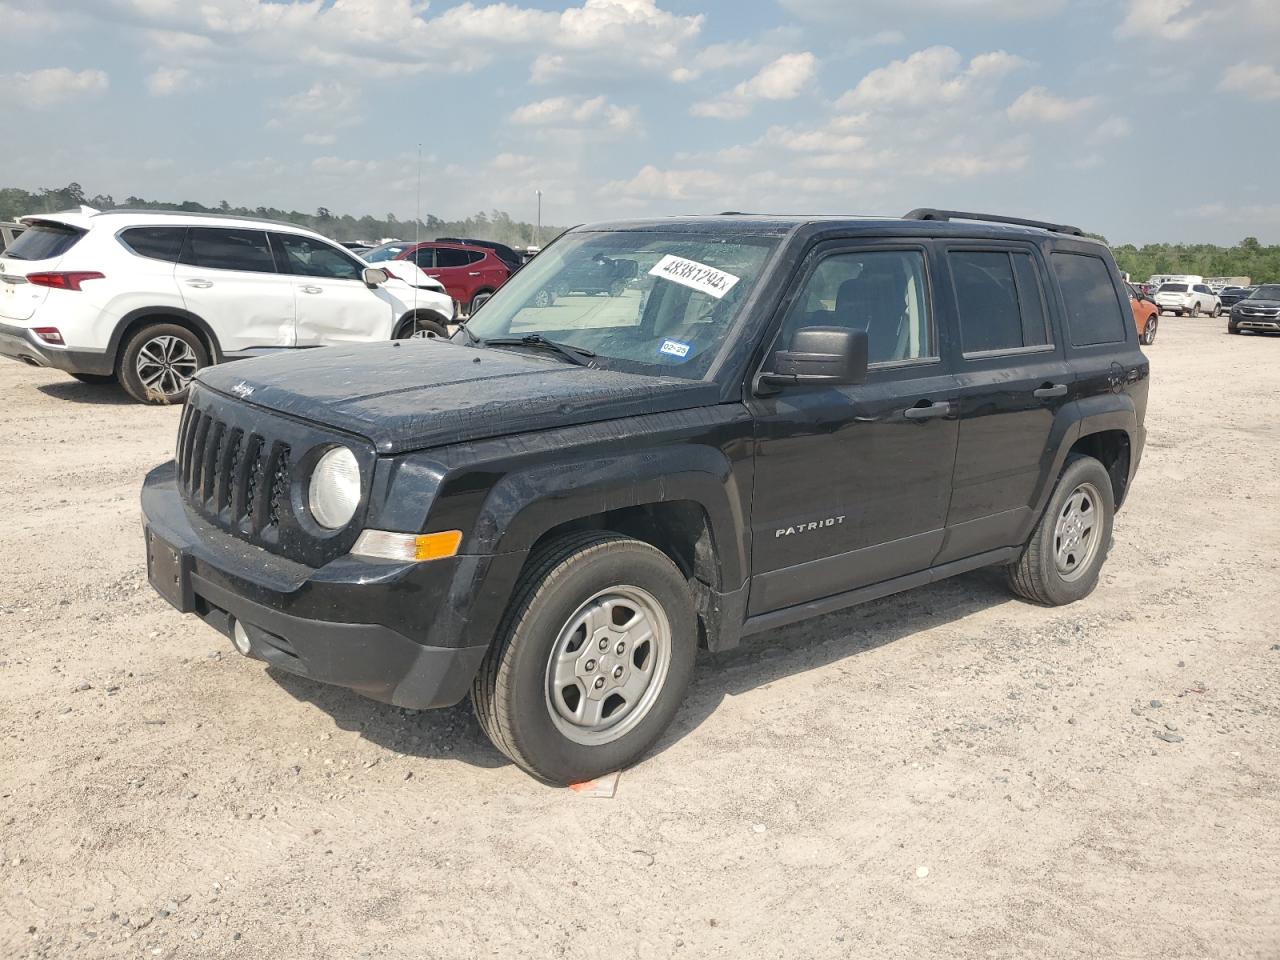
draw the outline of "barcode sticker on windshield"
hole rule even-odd
[[[664,278],[707,294],[718,299],[723,298],[741,278],[698,262],[671,255],[665,255],[648,273],[652,276]]]

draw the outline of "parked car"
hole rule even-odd
[[[0,355],[34,365],[58,368],[87,383],[117,382],[139,402],[181,403],[196,372],[205,365],[275,350],[411,336],[428,331],[444,337],[454,309],[442,286],[406,263],[390,271],[371,267],[329,240],[291,224],[212,215],[82,208],[78,211],[22,218],[27,231],[0,257]]]
[[[459,244],[482,247],[492,250],[513,272],[519,269],[526,262],[526,258],[509,246],[498,242],[484,240],[446,237],[438,237],[435,242]]]
[[[5,221],[0,221],[0,254],[20,236],[24,229],[22,224]]]
[[[1228,332],[1235,334],[1245,331],[1258,332],[1280,332],[1280,284],[1260,284],[1252,289],[1248,297],[1239,301],[1232,307],[1228,320]]]
[[[1205,313],[1217,318],[1222,313],[1222,305],[1220,299],[1203,283],[1190,284],[1178,282],[1165,282],[1154,295],[1154,300],[1162,313],[1168,311],[1180,315],[1198,317]]]
[[[492,249],[465,244],[432,241],[408,246],[392,259],[412,261],[426,273],[441,282],[451,297],[468,314],[473,313],[503,285],[512,273],[512,269]]]
[[[1127,284],[1130,305],[1139,338],[1139,342],[1145,345],[1153,345],[1158,327],[1160,309],[1154,300],[1139,290],[1132,284]]]
[[[515,764],[551,783],[578,782],[635,762],[673,720],[690,680],[697,646],[725,651],[745,636],[988,565],[1003,566],[1014,593],[1044,605],[1068,604],[1093,592],[1143,449],[1149,373],[1110,251],[1075,228],[921,209],[900,220],[730,216],[600,224],[572,229],[525,267],[452,340],[332,348],[313,358],[275,356],[199,373],[178,431],[177,459],[152,470],[141,492],[150,580],[162,598],[225,633],[241,654],[410,709],[451,706],[470,693],[483,730]],[[598,258],[632,261],[653,284],[646,298],[578,299],[546,311],[533,299]]]
[[[1223,288],[1219,294],[1219,299],[1225,312],[1229,311],[1232,306],[1249,295],[1253,287],[1229,286]]]

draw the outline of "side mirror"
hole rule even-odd
[[[362,272],[362,278],[364,283],[371,288],[385,283],[389,280],[390,275],[385,269],[374,267],[366,267]]]
[[[865,382],[868,366],[868,336],[865,330],[853,330],[841,327],[808,327],[796,331],[786,349],[775,353],[770,370],[759,374],[758,383],[773,386],[800,385],[855,385]]]

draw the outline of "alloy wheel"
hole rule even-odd
[[[1054,555],[1057,572],[1067,582],[1075,581],[1086,574],[1099,548],[1101,536],[1100,529],[1101,520],[1100,511],[1101,497],[1096,487],[1091,483],[1082,483],[1073,490],[1059,513],[1054,530]]]
[[[169,335],[161,335],[148,340],[138,352],[135,367],[139,379],[147,391],[171,397],[179,394],[186,390],[199,367],[197,356],[190,344],[178,337]]]

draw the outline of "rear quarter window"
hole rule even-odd
[[[1058,252],[1052,254],[1051,258],[1063,297],[1070,340],[1074,346],[1085,346],[1125,341],[1127,328],[1108,266],[1102,258],[1089,255]]]
[[[159,227],[139,227],[127,229],[121,233],[120,240],[129,250],[143,257],[170,262],[177,262],[187,227],[157,226]]]

